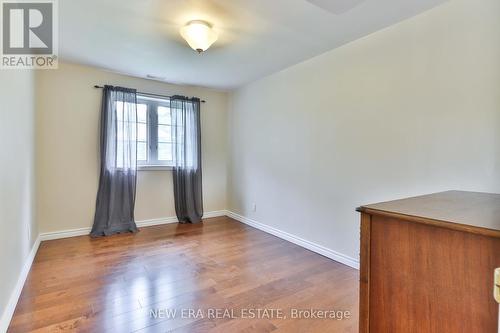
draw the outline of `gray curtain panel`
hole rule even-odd
[[[176,214],[180,223],[195,223],[200,222],[203,215],[202,186],[201,147],[200,102],[199,98],[188,98],[181,96],[172,96],[170,103],[172,118],[173,164],[173,175],[174,193]]]
[[[136,232],[137,228],[134,219],[134,212],[136,189],[137,157],[137,114],[136,107],[137,101],[136,90],[121,87],[105,86],[103,92],[101,115],[100,150],[101,164],[99,186],[97,195],[95,216],[91,236],[95,237],[124,232]]]

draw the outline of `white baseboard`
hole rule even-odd
[[[60,231],[41,233],[39,237],[41,241],[52,240],[72,237],[86,235],[90,234],[91,228],[89,227],[87,228],[69,229]],[[160,218],[146,220],[136,221],[137,228],[146,227],[165,224],[178,223],[177,217],[168,217],[164,218]],[[211,218],[216,217],[225,216],[228,214],[224,209],[219,211],[212,211],[204,213],[203,218]]]
[[[204,219],[209,218],[219,217],[223,216],[227,216],[228,212],[227,210],[220,210],[218,211],[213,211],[204,213],[203,216]]]
[[[324,256],[341,263],[353,268],[359,269],[359,261],[353,258],[320,245],[304,239],[292,234],[288,233],[267,225],[261,223],[230,211],[227,211],[227,216],[248,225],[288,241]]]
[[[44,241],[57,239],[66,238],[85,235],[89,234],[91,230],[91,228],[79,228],[77,229],[71,229],[59,231],[42,233],[39,235],[41,241]]]
[[[164,218],[161,218],[145,220],[137,221],[136,222],[137,227],[141,228],[142,227],[147,227],[151,226],[167,224],[178,223],[178,221],[177,217],[168,217]]]
[[[26,259],[21,272],[20,273],[16,284],[12,292],[6,307],[1,315],[0,324],[0,332],[6,332],[10,323],[26,280],[39,247],[41,241],[40,237],[37,237],[27,258]]]

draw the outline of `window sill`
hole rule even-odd
[[[173,168],[172,166],[162,165],[140,165],[136,167],[138,171],[169,171],[173,170]]]

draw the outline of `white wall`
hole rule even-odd
[[[34,136],[33,132],[34,116],[34,72],[23,70],[0,70],[0,214],[0,265],[1,269],[0,278],[0,332],[5,331],[10,319],[16,299],[15,295],[18,279],[38,235],[37,227],[34,221]]]
[[[264,224],[292,234],[356,259],[359,251],[359,217],[354,208],[362,204],[450,189],[500,192],[500,0],[453,0],[441,6],[413,18],[241,88],[233,94],[230,121],[230,166],[228,190],[229,209]],[[256,203],[257,211],[253,212],[251,203]]]
[[[36,83],[37,107],[36,133],[37,159],[37,219],[41,233],[91,227],[93,221],[99,174],[99,152],[98,148],[100,107],[102,90],[93,88],[95,84],[109,84],[135,88],[140,91],[169,95],[176,94],[200,97],[208,102],[201,105],[202,141],[203,191],[205,212],[222,210],[226,208],[226,172],[227,150],[226,130],[227,126],[227,93],[204,88],[173,85],[116,74],[91,67],[64,63],[60,63],[59,69],[38,72]],[[173,194],[172,175],[170,171],[139,171],[138,179],[135,216],[138,221],[175,216]]]

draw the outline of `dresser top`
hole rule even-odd
[[[500,237],[500,194],[457,191],[447,191],[438,193],[379,203],[361,206],[358,211],[374,215],[382,215],[405,219],[409,219],[414,221],[462,230]]]

